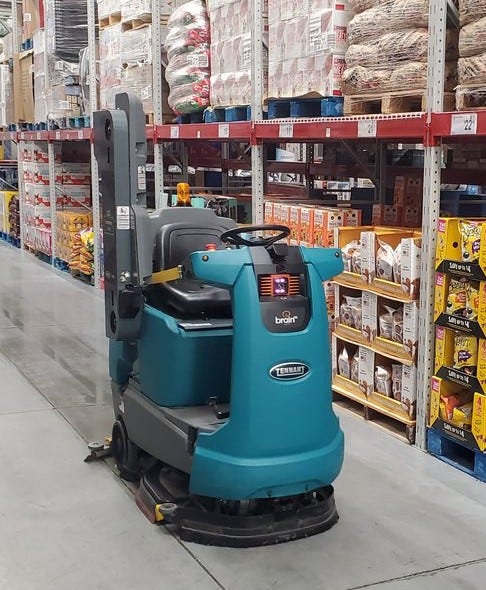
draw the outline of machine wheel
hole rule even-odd
[[[114,459],[120,473],[120,477],[125,480],[130,482],[137,483],[141,476],[141,471],[139,461],[139,448],[129,439],[123,419],[119,418],[113,425],[111,446]]]

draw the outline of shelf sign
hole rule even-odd
[[[179,137],[179,127],[177,126],[171,126],[170,133],[170,138],[173,139],[178,139]]]
[[[358,131],[357,136],[363,138],[368,137],[373,138],[377,136],[377,121],[374,119],[370,120],[362,120],[358,121]]]
[[[477,134],[477,130],[478,118],[477,113],[467,113],[465,114],[453,114],[451,117],[451,135],[473,135]]]
[[[279,137],[282,138],[293,138],[294,134],[294,127],[292,123],[284,123],[279,125]]]
[[[220,124],[218,127],[218,137],[221,138],[229,138],[230,134],[229,124],[225,123],[227,124]]]

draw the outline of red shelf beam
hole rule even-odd
[[[171,125],[163,125],[157,126],[155,135],[158,140],[163,140],[167,141],[174,140],[209,140],[216,141],[233,140],[250,141],[252,123],[248,121],[243,122],[195,124]]]
[[[486,137],[486,111],[467,111],[465,112],[456,112],[436,113],[432,115],[430,131],[431,137],[436,139],[441,138],[457,139],[462,141],[466,138],[471,139],[475,137]]]
[[[260,140],[289,141],[295,140],[300,141],[309,141],[342,140],[407,139],[423,140],[425,124],[425,115],[420,113],[415,115],[388,117],[390,116],[346,117],[333,119],[291,120],[280,120],[268,122],[255,122],[255,138]]]

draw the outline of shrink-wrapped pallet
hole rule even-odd
[[[459,0],[459,9],[460,23],[461,27],[462,27],[472,22],[478,21],[478,20],[486,16],[486,2],[483,0]]]
[[[145,22],[151,22],[152,12],[152,0],[120,0],[121,18],[122,22],[126,22],[134,20],[141,20]],[[176,0],[160,0],[160,13],[162,17],[169,16],[176,7],[177,3]]]
[[[122,56],[121,51],[121,24],[117,24],[100,30],[99,35],[100,78],[100,107],[103,109],[112,109],[115,105],[115,95],[121,91]]]
[[[123,65],[127,64],[132,65],[144,63],[152,63],[152,25],[148,24],[137,28],[124,31],[121,36],[121,59]]]
[[[252,23],[251,0],[207,0],[211,26],[211,103],[213,107],[241,106],[250,105],[252,98],[251,70],[252,50]],[[268,55],[267,51],[268,41],[266,30],[268,22],[267,16],[267,3],[264,1],[264,20],[263,24],[265,40],[264,45],[263,70],[264,74],[264,95],[267,95]]]
[[[204,2],[200,0],[192,0],[174,11],[168,21],[168,33],[165,44],[167,52],[168,63],[165,74],[170,88],[169,105],[176,114],[187,114],[203,110],[209,105],[210,51],[210,35],[208,14]]]
[[[350,0],[350,6],[356,13],[349,24],[348,33],[349,47],[346,53],[347,68],[343,74],[343,90],[345,95],[379,95],[383,93],[423,94],[427,85],[427,68],[429,37],[428,26],[429,0]],[[446,45],[446,90],[453,90],[456,84],[457,33],[448,30]]]
[[[347,45],[347,27],[351,16],[344,2],[337,2],[326,0],[297,3],[283,3],[278,0],[269,0],[268,10],[269,28],[269,61],[268,94],[269,98],[287,98],[309,96],[341,96],[341,75],[344,68],[344,55]]]
[[[97,3],[98,18],[103,19],[111,15],[121,13],[121,4],[120,0],[98,0]]]
[[[34,75],[36,94],[36,120],[45,120],[42,116],[44,110],[48,119],[58,120],[67,117],[83,115],[82,109],[81,92],[79,84],[79,60],[80,52],[87,47],[88,42],[87,33],[87,4],[85,0],[75,0],[67,3],[61,0],[44,0],[45,20],[44,37],[39,37],[39,30],[34,37],[34,56],[35,60]]]
[[[458,81],[459,85],[456,89],[456,105],[459,110],[470,108],[486,106],[486,0],[459,0],[460,21],[461,27],[459,39]]]

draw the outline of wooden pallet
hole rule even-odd
[[[483,85],[463,86],[457,87],[456,92],[456,106],[457,110],[486,110],[486,85],[482,84]]]
[[[420,90],[415,92],[411,91],[407,91],[392,93],[386,93],[379,95],[358,95],[346,96],[344,99],[344,115],[351,116],[355,115],[376,114],[392,114],[412,112],[424,112],[427,107],[427,96],[425,91]],[[444,94],[444,110],[449,111],[454,110],[455,100],[455,93],[448,92]]]
[[[390,400],[390,406],[380,403],[380,401],[372,397],[368,398],[360,391],[358,386],[354,387],[342,386],[340,378],[334,380],[332,387],[334,403],[361,416],[366,420],[371,422],[384,429],[403,440],[411,444],[415,443],[415,435],[416,423],[403,412],[393,408],[393,400]]]
[[[478,479],[483,482],[486,482],[486,453],[466,447],[462,442],[430,428],[428,432],[427,441],[427,449],[432,455],[454,467]]]
[[[143,14],[134,18],[121,21],[122,25],[122,31],[127,31],[141,28],[148,25],[152,23],[152,14]],[[169,16],[161,16],[161,26],[167,26]]]
[[[102,29],[121,23],[121,11],[119,11],[112,14],[106,16],[99,19],[99,28]]]

